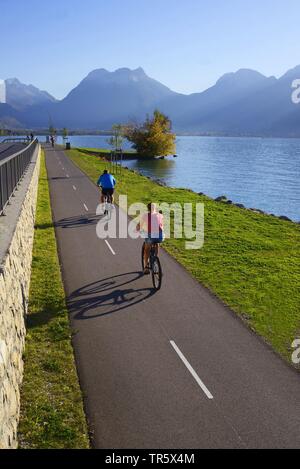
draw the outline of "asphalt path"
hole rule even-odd
[[[300,385],[299,374],[285,363],[228,308],[197,282],[170,256],[162,250],[160,255],[164,273],[162,289],[154,294],[150,276],[142,276],[140,262],[141,241],[130,239],[99,239],[96,234],[97,223],[105,223],[104,217],[95,215],[100,193],[95,185],[70,160],[63,151],[46,146],[46,158],[52,207],[63,278],[74,336],[73,342],[80,382],[85,398],[85,406],[94,446],[100,448],[300,448]]]
[[[22,150],[26,145],[22,143],[0,143],[0,161]]]

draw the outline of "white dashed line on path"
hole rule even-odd
[[[170,341],[171,344],[175,351],[194,378],[199,386],[200,386],[203,392],[204,392],[208,399],[213,399],[213,396],[200,378],[196,372],[192,367],[188,361],[178,347],[174,341]]]
[[[105,242],[113,255],[116,255],[115,251],[113,250],[111,246],[107,240],[105,240]]]

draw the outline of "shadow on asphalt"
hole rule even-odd
[[[90,319],[107,315],[124,310],[148,299],[155,294],[154,288],[137,288],[137,284],[130,286],[135,282],[144,277],[143,272],[129,272],[122,274],[106,278],[87,285],[73,292],[67,299],[68,308],[74,319],[79,320],[83,320]],[[149,282],[151,282],[151,277],[149,276]]]
[[[87,177],[84,175],[79,175],[77,176],[72,176],[69,178],[68,178],[65,176],[55,176],[48,179],[50,180],[63,180],[68,179],[69,181],[75,179],[81,179]]]
[[[62,219],[57,222],[53,223],[37,224],[35,226],[36,229],[46,229],[52,227],[70,228],[74,228],[84,226],[96,225],[100,219],[99,215],[94,215],[89,217],[84,215],[70,217]]]
[[[74,228],[82,226],[86,226],[95,225],[97,224],[100,218],[98,215],[87,216],[79,215],[81,216],[77,216],[65,218],[60,220],[54,224],[55,227],[66,228]]]

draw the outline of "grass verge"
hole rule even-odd
[[[19,448],[89,448],[88,434],[84,412],[81,392],[78,381],[75,365],[68,317],[57,252],[56,242],[52,219],[48,183],[44,155],[42,152],[38,194],[37,209],[34,242],[26,341],[24,377],[21,393],[21,414],[19,426]]]
[[[98,148],[97,149],[93,148],[87,148],[81,147],[83,148],[76,148],[76,150],[80,151],[87,154],[92,155],[103,157],[107,157],[110,156],[112,149]],[[137,152],[134,150],[127,150],[122,152],[125,159],[129,157],[134,157],[134,158],[138,157]]]
[[[169,239],[164,244],[165,249],[171,254],[200,282],[210,289],[226,304],[246,321],[248,325],[266,340],[278,352],[291,363],[291,345],[294,339],[300,336],[300,293],[299,289],[300,277],[300,236],[299,225],[266,215],[218,202],[185,189],[177,189],[160,186],[147,178],[128,170],[123,170],[122,176],[118,178],[117,191],[121,194],[127,194],[129,204],[139,201],[146,203],[150,201],[171,203],[175,202],[186,203],[204,202],[205,206],[205,241],[203,249],[190,251],[185,249],[185,239]],[[95,156],[85,154],[77,150],[71,150],[68,154],[72,161],[80,167],[93,181],[97,180],[100,172],[107,166],[106,162]]]

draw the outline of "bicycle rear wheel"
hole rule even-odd
[[[145,243],[143,243],[142,249],[141,256],[142,270],[144,271],[145,266],[144,263],[144,255],[145,247]]]
[[[158,290],[161,288],[162,278],[162,270],[159,258],[156,256],[155,256],[152,261],[152,265],[151,267],[152,273],[152,277],[153,287],[156,289],[154,290]]]

